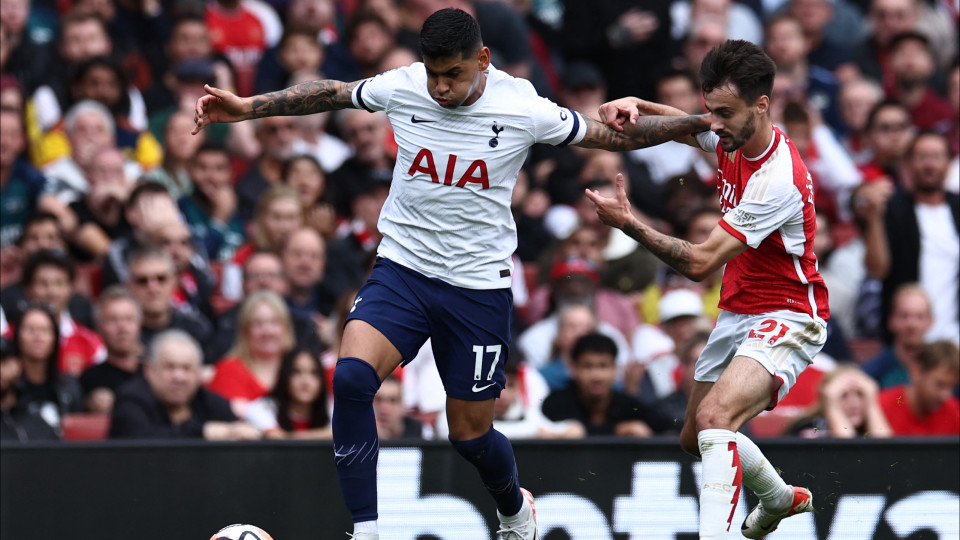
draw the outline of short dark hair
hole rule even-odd
[[[688,70],[672,68],[664,71],[659,74],[656,80],[656,86],[658,90],[661,84],[668,80],[680,78],[685,79],[696,92],[700,84],[695,74]]]
[[[941,140],[947,152],[948,157],[951,153],[949,140],[946,135],[931,129],[926,129],[917,134],[910,142],[906,150],[905,155],[906,158],[912,158],[916,146],[922,138],[933,137]]]
[[[141,196],[147,194],[170,194],[168,188],[158,182],[150,180],[140,180],[131,192],[125,204],[125,209],[133,209]]]
[[[456,8],[444,8],[433,13],[427,18],[422,27],[419,39],[422,57],[434,59],[455,57],[459,55],[466,57],[472,55],[482,47],[482,39],[479,24],[476,19],[464,11]]]
[[[62,240],[63,234],[59,219],[55,214],[45,211],[40,210],[32,213],[24,223],[21,234],[16,243],[18,246],[22,246],[28,231],[33,226],[47,222],[51,222],[56,225]]]
[[[876,120],[876,118],[882,110],[889,108],[895,108],[904,112],[908,117],[910,116],[909,109],[898,101],[886,99],[879,102],[870,110],[865,127],[865,131],[871,131],[874,127]]]
[[[898,46],[905,42],[911,41],[920,42],[929,53],[931,44],[929,38],[920,32],[914,31],[907,31],[896,34],[891,40],[888,46],[888,50],[891,51],[895,50]]]
[[[715,89],[727,83],[734,85],[739,93],[740,98],[748,104],[753,104],[762,95],[771,96],[776,67],[772,59],[758,46],[745,40],[728,40],[709,51],[702,61],[699,73],[703,93],[708,94]]]
[[[923,345],[917,357],[917,364],[922,372],[928,372],[941,366],[947,367],[951,371],[955,373],[960,371],[960,352],[955,344],[950,341],[941,340]]]
[[[231,153],[223,144],[215,142],[211,142],[207,141],[200,145],[194,153],[193,157],[194,161],[200,154],[209,152],[222,154],[229,160]]]
[[[367,10],[360,10],[354,14],[349,21],[347,28],[347,39],[350,43],[356,38],[356,34],[360,27],[368,23],[376,25],[382,31],[386,34],[393,36],[393,32],[388,24],[380,15],[375,12]]]
[[[60,251],[52,250],[40,250],[30,255],[24,265],[22,273],[22,281],[24,286],[30,286],[33,282],[40,267],[46,266],[50,266],[58,268],[65,272],[69,277],[71,284],[75,277],[75,269],[73,263],[66,254]]]
[[[616,359],[618,352],[618,347],[611,337],[597,332],[592,332],[583,336],[576,341],[571,352],[571,358],[574,362],[578,362],[582,355],[586,353],[593,353],[608,354]]]

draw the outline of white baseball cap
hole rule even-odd
[[[661,324],[677,317],[684,316],[704,316],[703,303],[701,297],[695,292],[691,290],[680,288],[671,291],[663,295],[660,300],[658,306]]]

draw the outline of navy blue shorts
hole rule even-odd
[[[448,396],[462,400],[481,401],[498,397],[505,384],[504,364],[508,356],[513,298],[510,289],[476,290],[457,287],[435,278],[431,278],[384,258],[379,258],[369,278],[359,291],[347,320],[360,319],[372,325],[391,341],[402,355],[404,364],[412,360],[428,338],[432,338],[432,347],[440,376]]]

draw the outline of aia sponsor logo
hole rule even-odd
[[[458,155],[450,154],[446,161],[442,183],[447,186],[455,185],[459,187],[464,187],[469,183],[479,184],[482,189],[489,189],[489,180],[487,164],[484,160],[473,160],[458,177],[456,171],[458,164]],[[433,183],[441,183],[440,178],[433,153],[428,149],[421,149],[414,159],[407,173],[411,177],[418,173],[422,173],[428,175]]]

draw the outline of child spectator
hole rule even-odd
[[[879,389],[876,382],[855,366],[841,366],[826,375],[821,381],[819,401],[811,412],[797,419],[787,428],[786,433],[808,438],[830,437],[835,438],[851,438],[860,437],[883,438],[890,437],[893,433],[878,400]]]
[[[317,439],[328,440],[332,438],[332,430],[328,408],[328,395],[324,370],[317,356],[304,349],[297,349],[285,355],[279,369],[277,381],[269,395],[258,399],[250,403],[245,412],[245,419],[262,431],[267,438],[284,439]]]

